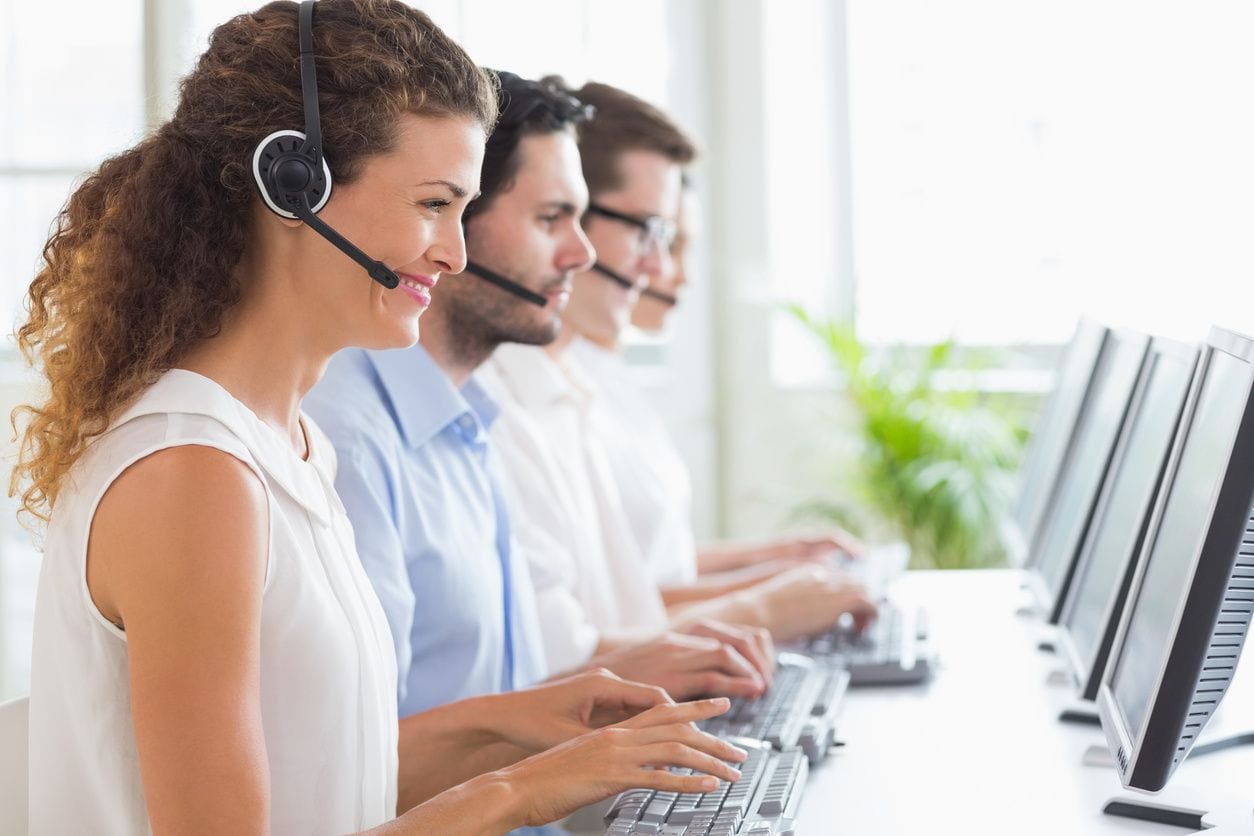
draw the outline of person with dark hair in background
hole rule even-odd
[[[587,202],[574,133],[589,116],[583,104],[554,87],[500,72],[500,118],[487,142],[479,196],[465,211],[468,263],[465,274],[446,278],[434,289],[418,345],[403,351],[348,350],[337,355],[305,404],[335,444],[339,464],[336,486],[354,526],[359,554],[391,623],[401,674],[399,700],[402,716],[464,697],[511,690],[588,663],[588,657],[546,665],[542,623],[551,615],[537,613],[530,569],[513,533],[529,523],[510,513],[488,434],[499,409],[473,374],[502,342],[542,345],[555,338],[573,273],[586,268],[595,257],[579,224]],[[758,693],[764,680],[749,659],[769,673],[770,648],[750,633],[734,630],[703,636],[665,636],[643,642],[634,636],[600,636],[597,650],[624,650],[612,657],[614,673],[666,688],[675,698],[705,693]]]
[[[48,380],[47,401],[28,408],[15,480],[25,509],[48,522],[36,609],[30,706],[30,829],[32,833],[411,833],[480,834],[554,820],[585,804],[634,785],[701,792],[713,779],[646,768],[673,762],[734,780],[738,750],[695,731],[688,722],[725,710],[726,700],[674,705],[659,690],[594,673],[521,693],[465,700],[397,721],[395,659],[386,619],[355,553],[350,525],[332,488],[335,453],[299,404],[339,348],[412,345],[432,284],[466,265],[460,215],[478,189],[485,134],[498,115],[490,79],[423,14],[396,0],[326,0],[315,5],[275,2],[218,27],[183,87],[174,117],[135,147],[107,161],[72,194],[47,247],[18,340]],[[307,123],[302,86],[325,113],[319,134],[276,135]]]
[[[510,346],[492,360],[517,408],[506,411],[497,426],[502,457],[517,494],[520,516],[539,523],[533,539],[565,542],[586,556],[574,572],[548,574],[555,579],[539,595],[565,603],[573,635],[581,622],[604,623],[619,613],[658,612],[676,625],[703,618],[769,630],[777,642],[787,642],[830,627],[846,612],[864,625],[876,612],[862,590],[828,567],[810,561],[841,545],[856,549],[850,540],[830,538],[711,550],[699,560],[707,570],[737,569],[698,577],[698,557],[686,508],[671,495],[651,493],[664,478],[686,490],[686,473],[668,441],[661,457],[652,438],[661,424],[636,388],[618,350],[644,286],[664,283],[676,270],[672,255],[684,168],[695,158],[695,146],[663,112],[627,92],[591,82],[572,94],[596,107],[598,115],[580,135],[579,147],[591,201],[584,227],[598,254],[594,265],[574,277],[570,302],[563,313],[561,335],[542,349]],[[588,521],[593,515],[554,513],[550,492],[530,490],[547,473],[560,474],[563,469],[582,472],[599,528]]]

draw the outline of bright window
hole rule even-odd
[[[1060,342],[1068,336],[1080,312],[1130,327],[1197,340],[1212,322],[1254,331],[1254,111],[1249,86],[1254,74],[1254,6],[1243,0],[1172,3],[987,0],[935,3],[924,0],[847,0],[854,261],[858,328],[868,340],[924,342],[952,336],[969,343]]]

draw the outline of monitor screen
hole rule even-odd
[[[1084,699],[1094,699],[1134,564],[1145,534],[1150,515],[1196,363],[1197,348],[1156,340],[1150,352],[1135,401],[1131,408],[1080,555],[1061,622],[1061,644],[1067,648]]]
[[[1034,428],[1021,472],[1020,493],[1016,504],[1015,519],[1020,535],[1026,542],[1031,540],[1040,516],[1050,497],[1060,465],[1070,442],[1075,424],[1083,404],[1099,354],[1109,332],[1106,327],[1086,319],[1081,321],[1064,355],[1053,390]]]
[[[1254,607],[1254,594],[1248,575],[1254,568],[1254,553],[1242,546],[1254,499],[1254,411],[1249,403],[1254,376],[1254,341],[1214,329],[1174,447],[1123,618],[1099,696],[1103,724],[1124,784],[1153,792],[1161,788],[1178,762],[1185,756],[1228,686]]]
[[[1101,353],[1093,376],[1089,395],[1077,422],[1072,443],[1066,455],[1049,508],[1038,527],[1031,563],[1041,575],[1040,595],[1052,621],[1056,621],[1062,596],[1070,578],[1074,561],[1087,529],[1095,503],[1146,356],[1149,340],[1142,334],[1116,332],[1111,335]]]
[[[1167,492],[1166,503],[1131,611],[1125,641],[1115,662],[1112,679],[1114,694],[1133,733],[1142,725],[1163,664],[1163,649],[1168,647],[1176,616],[1183,602],[1182,590],[1187,588],[1192,565],[1206,533],[1211,503],[1224,475],[1233,436],[1245,410],[1245,396],[1251,384],[1251,366],[1218,351],[1212,357],[1202,388],[1196,411],[1186,436],[1178,468]]]

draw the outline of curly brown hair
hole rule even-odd
[[[135,147],[107,160],[70,195],[43,250],[43,265],[29,288],[29,316],[16,335],[27,362],[41,364],[48,386],[46,403],[20,406],[11,415],[15,434],[23,418],[18,460],[11,477],[10,496],[21,491],[22,509],[45,522],[73,464],[125,407],[192,348],[219,333],[226,313],[241,299],[245,290],[235,269],[244,250],[256,193],[250,158],[257,143],[275,130],[303,128],[296,2],[275,2],[219,25],[193,71],[182,81],[179,105],[172,119]],[[353,182],[366,158],[393,148],[399,116],[405,113],[472,117],[489,132],[498,112],[493,81],[423,13],[395,0],[322,0],[317,4],[314,34],[324,150],[338,184]]]

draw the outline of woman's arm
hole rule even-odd
[[[126,631],[133,723],[148,814],[153,833],[268,834],[270,781],[260,707],[260,624],[267,549],[267,503],[263,487],[247,466],[225,453],[204,447],[179,447],[153,454],[128,469],[107,491],[94,518],[88,549],[88,586],[98,610]],[[733,779],[737,774],[720,761],[743,759],[737,749],[695,730],[689,722],[727,710],[727,700],[676,705],[660,704],[618,725],[591,732],[505,769],[481,775],[435,796],[375,831],[382,834],[415,833],[468,834],[503,833],[523,824],[554,820],[588,803],[635,786],[698,792],[706,779],[652,770],[654,764],[678,764]],[[507,719],[474,702],[448,709],[458,716],[440,748],[402,766],[436,773],[458,766],[439,754],[470,750],[485,740],[492,746],[519,746],[505,737],[504,722],[518,738],[517,717]],[[543,739],[521,739],[520,751],[598,721],[596,708],[545,729]],[[433,726],[407,739],[412,746],[439,733]],[[616,710],[631,711],[630,699]]]
[[[126,630],[131,706],[145,800],[153,833],[266,833],[269,827],[269,778],[260,707],[260,634],[261,600],[267,561],[267,496],[259,480],[247,466],[230,455],[211,448],[185,446],[157,452],[133,465],[110,486],[98,507],[89,536],[87,574],[92,599],[103,615]]]
[[[511,743],[493,728],[492,721],[502,719],[494,715],[484,698],[471,698],[442,706],[401,719],[399,732],[398,812],[404,812],[470,779],[515,763],[532,752]]]
[[[470,698],[423,712],[401,721],[400,750],[399,810],[406,810],[474,777],[515,763],[521,759],[556,746],[594,730],[629,719],[656,706],[672,703],[663,688],[626,681],[606,670],[592,670],[513,692]]]
[[[439,833],[443,836],[476,836],[505,833],[521,826],[551,823],[586,805],[634,787],[680,792],[707,792],[717,787],[717,778],[734,781],[740,773],[723,762],[742,762],[745,753],[729,744],[697,730],[692,723],[725,711],[730,703],[723,698],[690,703],[659,705],[622,723],[590,732],[511,766],[468,781],[407,812],[396,821],[370,832],[380,834]],[[653,767],[668,764],[692,768],[704,774],[681,776]]]

